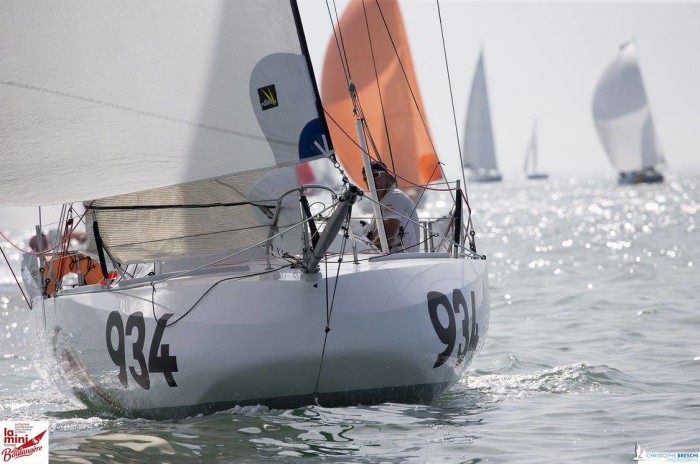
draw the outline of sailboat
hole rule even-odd
[[[473,182],[494,182],[502,180],[497,164],[485,72],[483,50],[480,53],[473,79],[468,105],[467,115],[463,139],[464,167],[471,172],[469,180]]]
[[[92,408],[138,417],[179,417],[252,403],[285,409],[314,403],[329,406],[393,402],[428,403],[457,382],[482,347],[489,324],[488,282],[485,257],[466,247],[462,227],[456,227],[448,253],[429,250],[391,254],[360,246],[350,227],[353,205],[363,192],[346,182],[321,222],[308,212],[307,186],[298,184],[297,164],[333,155],[335,142],[328,130],[296,2],[276,2],[274,9],[259,1],[169,0],[131,3],[53,2],[47,0],[6,4],[0,20],[0,100],[5,111],[0,112],[0,198],[3,204],[26,206],[82,203],[86,210],[66,220],[66,231],[84,221],[88,240],[86,251],[59,249],[41,255],[40,285],[51,283],[33,303],[33,323],[48,358],[49,377]],[[90,271],[90,280],[80,274],[54,275],[52,261],[59,259]],[[462,225],[461,202],[456,205],[453,221]]]
[[[636,44],[633,40],[620,46],[618,54],[604,71],[595,88],[592,105],[593,116],[597,132],[603,146],[612,164],[619,172],[619,184],[655,183],[663,181],[663,175],[657,170],[657,166],[664,163],[664,157],[660,147],[649,107],[638,61]]]
[[[527,150],[523,169],[528,179],[537,180],[547,179],[550,175],[537,171],[537,155],[538,151],[537,142],[537,135],[536,122],[533,126]]]

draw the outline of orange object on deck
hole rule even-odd
[[[46,294],[51,297],[59,287],[64,276],[70,273],[82,274],[85,284],[96,284],[104,280],[98,260],[93,259],[86,254],[75,252],[70,252],[66,255],[60,256],[56,256],[46,262],[42,270],[42,276],[45,287]]]

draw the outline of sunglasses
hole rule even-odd
[[[380,171],[373,171],[372,173],[374,178],[378,178],[382,173],[384,171],[378,172]],[[363,174],[363,179],[366,180],[367,178],[365,174]]]

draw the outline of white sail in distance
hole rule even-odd
[[[477,171],[488,170],[497,170],[496,156],[487,88],[484,65],[483,52],[480,52],[476,70],[473,78],[463,140],[463,152],[465,156],[464,167]]]
[[[537,133],[536,123],[533,123],[533,126],[528,146],[526,152],[525,160],[524,164],[523,169],[525,173],[537,173]]]
[[[617,55],[604,71],[595,88],[592,105],[593,116],[597,132],[604,148],[614,167],[622,172],[637,171],[653,167],[663,162],[663,157],[656,134],[638,62],[636,44],[632,41],[622,45]]]
[[[49,205],[111,196],[298,163],[322,154],[313,143],[326,124],[319,116],[317,91],[289,3],[272,6],[259,1],[229,2],[223,0],[81,1],[4,1],[0,18],[0,153],[0,169],[3,173],[0,195],[4,203],[19,206]],[[262,21],[270,27],[249,27]]]

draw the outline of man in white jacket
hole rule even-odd
[[[418,221],[416,213],[416,206],[406,194],[395,186],[396,180],[389,172],[385,164],[380,161],[371,161],[371,168],[378,197],[380,201],[382,215],[390,253],[406,251],[411,252],[419,252],[418,244],[420,235]],[[375,219],[370,224],[367,236],[376,247],[380,248],[380,242]],[[366,174],[363,167],[363,178],[367,184]]]

